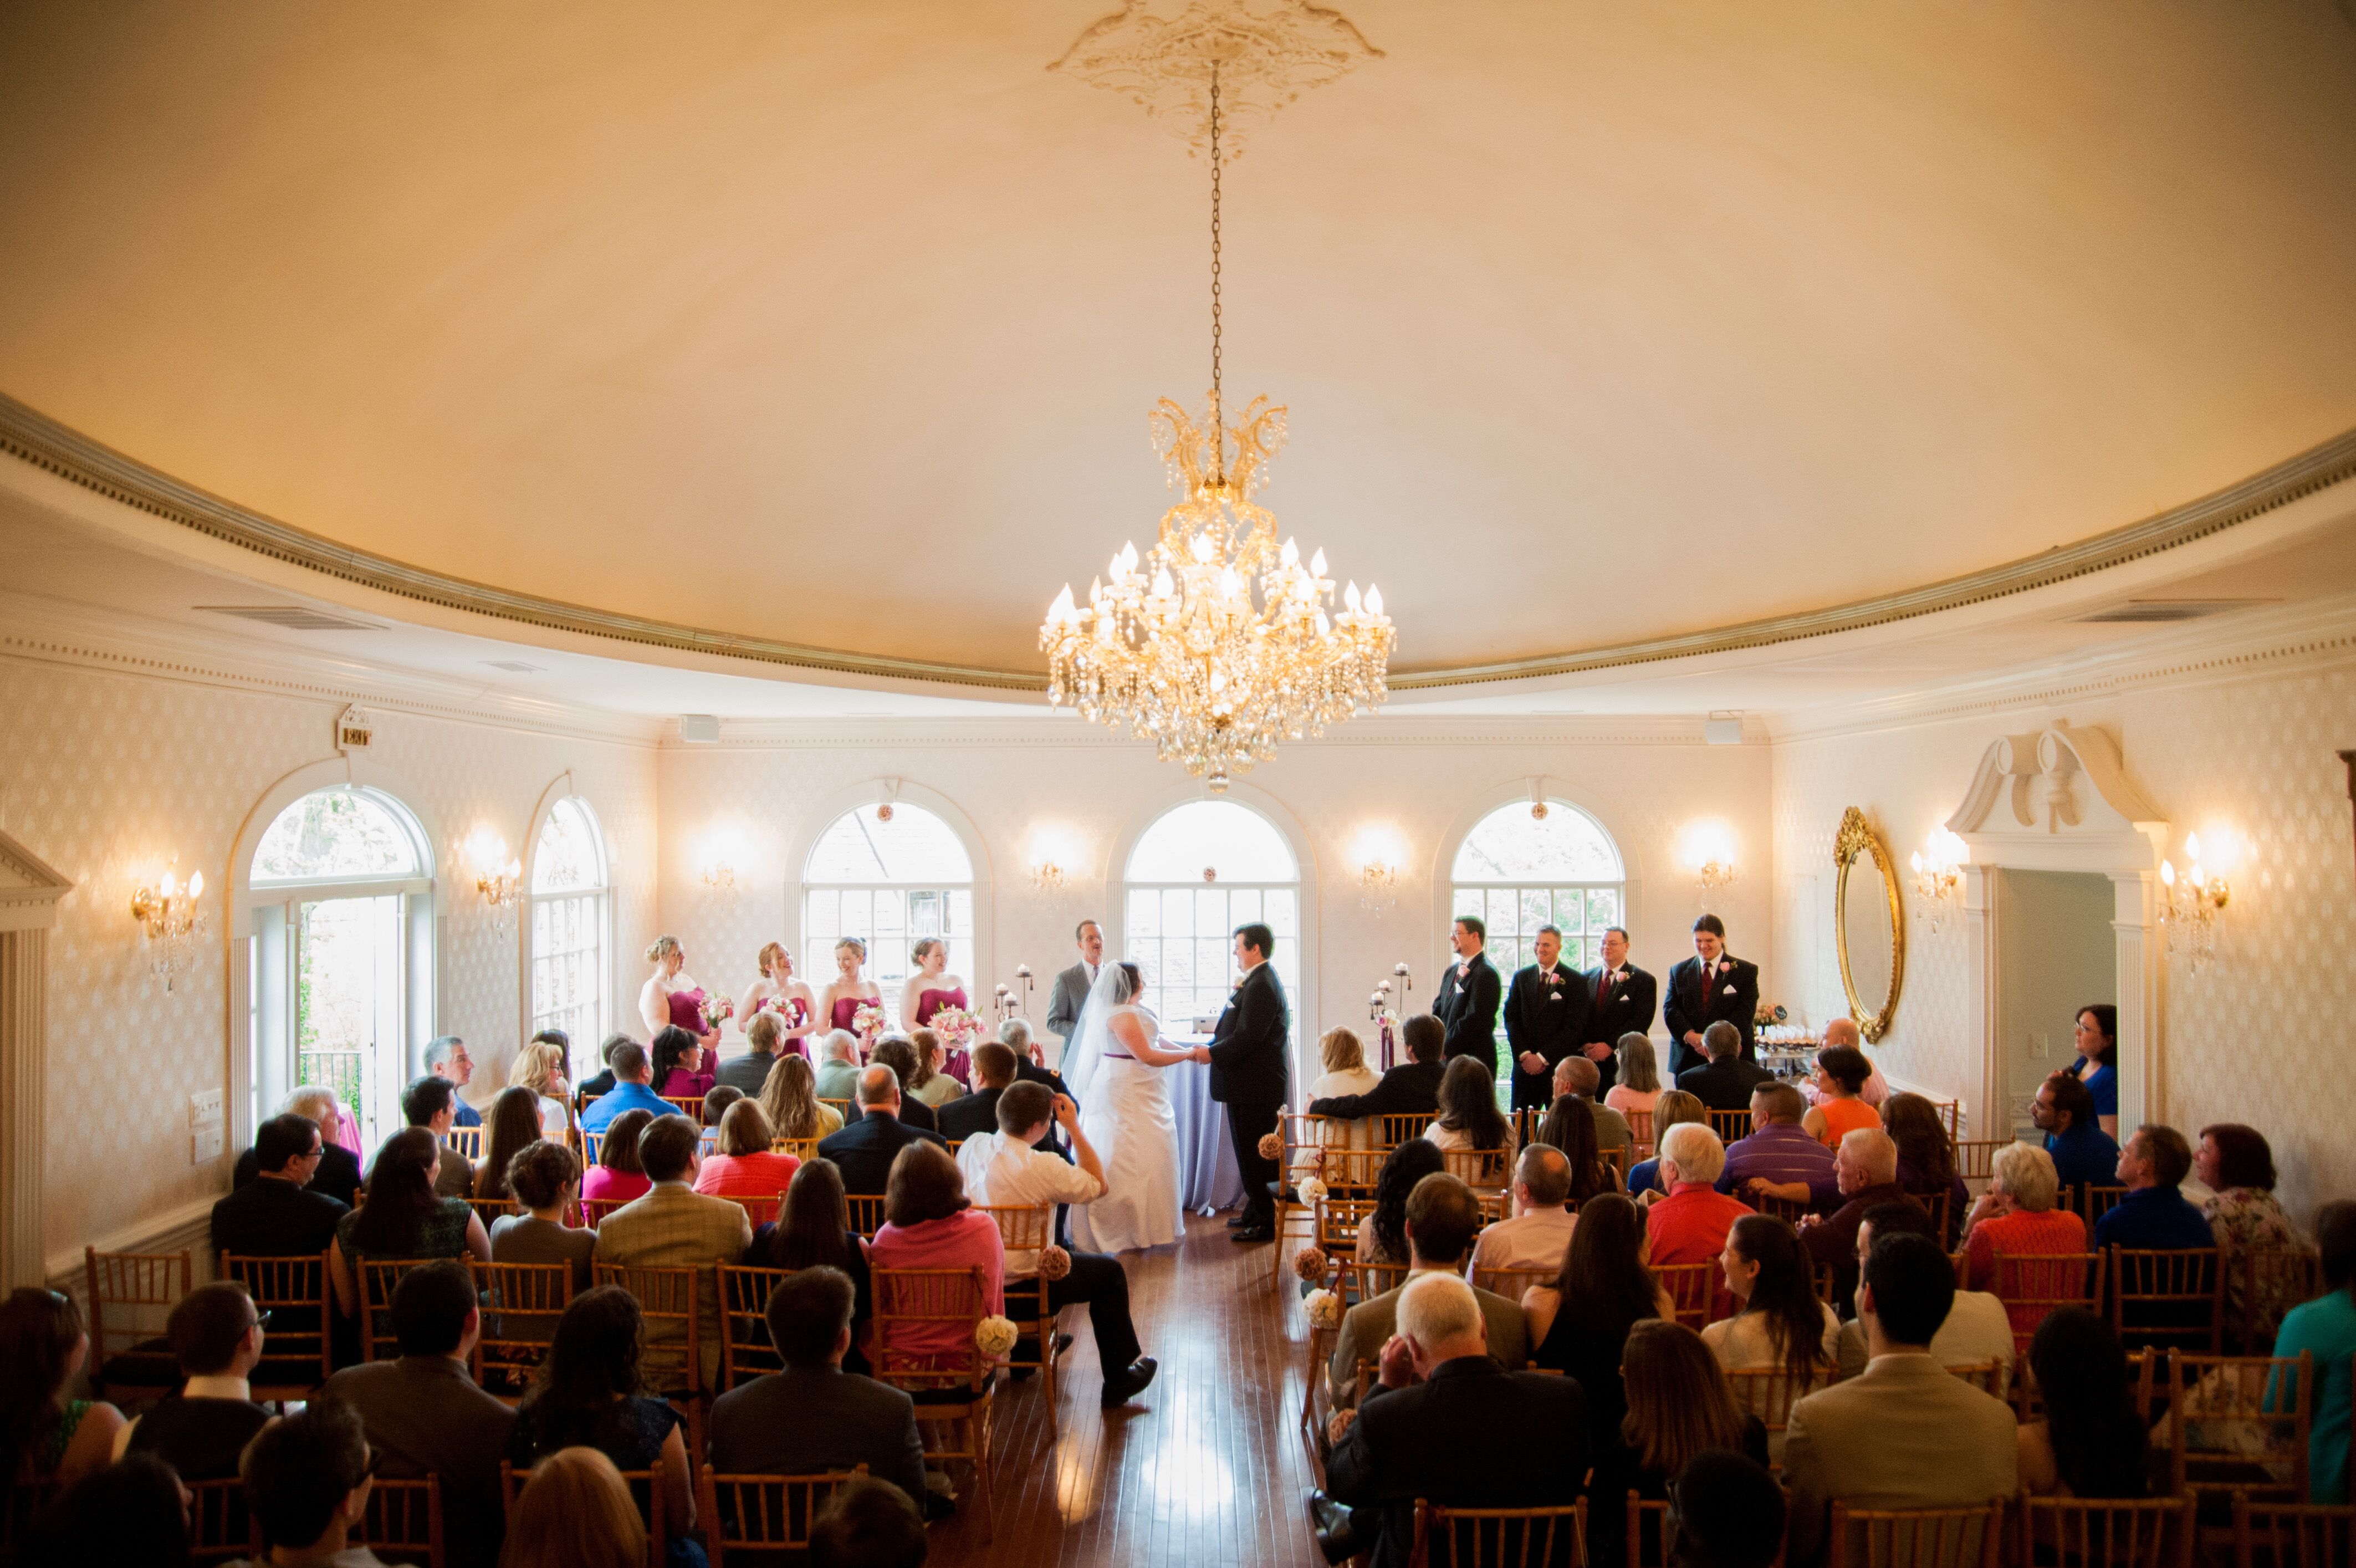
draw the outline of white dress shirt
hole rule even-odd
[[[1028,1206],[1045,1203],[1085,1204],[1102,1195],[1103,1186],[1084,1169],[1039,1150],[1003,1132],[992,1132],[968,1137],[958,1151],[958,1162],[969,1198],[977,1204],[999,1207]],[[1034,1273],[1037,1265],[1035,1250],[1007,1250],[1004,1267],[1008,1275]]]

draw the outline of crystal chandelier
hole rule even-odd
[[[1237,774],[1273,757],[1280,739],[1299,740],[1386,700],[1387,662],[1396,637],[1378,590],[1348,583],[1338,602],[1322,548],[1304,564],[1292,538],[1280,540],[1275,517],[1252,500],[1285,436],[1286,408],[1256,397],[1232,426],[1225,425],[1221,375],[1220,210],[1221,192],[1221,59],[1209,59],[1208,129],[1212,183],[1212,378],[1207,407],[1199,423],[1173,400],[1162,399],[1149,418],[1151,439],[1179,500],[1161,518],[1158,542],[1141,560],[1132,542],[1117,553],[1081,607],[1066,584],[1047,612],[1039,640],[1050,659],[1048,701],[1076,706],[1083,717],[1155,740],[1160,760],[1181,762],[1216,793]]]

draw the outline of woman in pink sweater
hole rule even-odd
[[[869,1249],[873,1271],[973,1269],[981,1273],[981,1314],[1003,1315],[1003,1247],[996,1221],[970,1208],[958,1166],[941,1144],[921,1141],[901,1150],[887,1178],[884,1223]],[[876,1377],[890,1383],[897,1371],[968,1372],[977,1354],[970,1325],[961,1322],[891,1324],[887,1344],[883,1316],[909,1288],[877,1275],[874,1287],[878,1313]],[[918,1402],[961,1400],[967,1396],[962,1386],[910,1391]],[[923,1305],[928,1312],[943,1305],[937,1281],[924,1283]]]

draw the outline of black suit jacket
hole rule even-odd
[[[1516,972],[1506,990],[1503,1013],[1512,1062],[1514,1107],[1552,1105],[1551,1075],[1558,1062],[1578,1051],[1585,1042],[1589,993],[1582,975],[1558,963],[1544,973],[1535,963]],[[1518,1060],[1524,1052],[1535,1052],[1545,1058],[1545,1069],[1537,1074],[1523,1073]]]
[[[1429,1380],[1395,1390],[1374,1388],[1327,1465],[1328,1490],[1337,1500],[1355,1508],[1380,1509],[1383,1527],[1374,1552],[1375,1568],[1405,1568],[1412,1557],[1415,1499],[1463,1508],[1569,1506],[1578,1500],[1590,1463],[1587,1401],[1575,1379],[1505,1369],[1486,1357],[1466,1357],[1435,1366]],[[1574,1549],[1565,1529],[1557,1534],[1558,1550],[1547,1562],[1569,1563]],[[1437,1541],[1430,1562],[1438,1568],[1452,1560]]]
[[[938,1115],[933,1108],[912,1095],[904,1094],[898,1118],[905,1124],[928,1132],[938,1133]],[[864,1119],[865,1112],[854,1098],[846,1115],[846,1126],[853,1125]]]
[[[1058,1072],[1042,1067],[1018,1055],[1016,1081],[1038,1082],[1049,1088],[1053,1093],[1072,1099],[1076,1108],[1078,1102]],[[1048,1134],[1040,1146],[1048,1150],[1068,1164],[1075,1163],[1068,1139],[1059,1125],[1051,1123]]]
[[[723,1062],[715,1073],[715,1084],[734,1087],[749,1097],[757,1098],[765,1086],[769,1073],[779,1058],[774,1053],[755,1052]]]
[[[1603,986],[1604,971],[1601,965],[1583,975],[1590,999],[1584,1043],[1601,1042],[1616,1047],[1621,1036],[1629,1033],[1648,1034],[1657,1008],[1658,983],[1655,975],[1632,964],[1623,966],[1626,978],[1606,990]]]
[[[934,1132],[917,1129],[891,1116],[865,1116],[819,1143],[818,1154],[837,1165],[847,1193],[867,1195],[884,1194],[891,1164],[905,1145],[921,1140],[944,1143]]]
[[[357,1155],[331,1142],[323,1145],[322,1156],[306,1190],[330,1197],[348,1207],[363,1182]],[[257,1154],[251,1146],[241,1154],[233,1170],[232,1190],[241,1189],[258,1179],[259,1169]]]
[[[1705,980],[1698,954],[1680,961],[1671,972],[1669,992],[1664,1003],[1664,1015],[1672,1041],[1670,1069],[1676,1075],[1708,1060],[1703,1052],[1687,1045],[1683,1036],[1687,1031],[1701,1032],[1711,1023],[1722,1020],[1732,1024],[1740,1034],[1742,1060],[1755,1060],[1753,1038],[1758,992],[1758,966],[1723,953],[1717,970]]]
[[[348,1206],[308,1187],[298,1187],[289,1181],[255,1178],[216,1202],[210,1215],[210,1246],[216,1255],[224,1251],[244,1255],[273,1257],[313,1256],[326,1251]]]
[[[1271,1111],[1285,1104],[1289,1092],[1290,1011],[1284,993],[1271,963],[1263,961],[1246,975],[1219,1018],[1210,1047],[1211,1062],[1210,1089],[1214,1101]]]
[[[1494,1036],[1501,1001],[1502,982],[1483,953],[1476,954],[1465,966],[1467,973],[1460,982],[1455,964],[1443,971],[1431,1010],[1445,1025],[1444,1060],[1471,1054],[1486,1063],[1494,1063],[1495,1053]]]
[[[1444,1062],[1408,1062],[1398,1065],[1387,1071],[1374,1089],[1361,1095],[1335,1097],[1311,1101],[1310,1113],[1354,1119],[1392,1113],[1437,1113],[1439,1086],[1445,1070]]]
[[[1675,1087],[1697,1096],[1709,1110],[1748,1111],[1753,1089],[1760,1083],[1775,1081],[1772,1073],[1737,1057],[1689,1069],[1678,1076]]]
[[[937,1112],[937,1130],[945,1140],[954,1142],[997,1130],[997,1109],[1003,1089],[984,1089],[947,1102]]]
[[[505,1527],[498,1467],[506,1455],[516,1412],[475,1384],[466,1365],[451,1357],[422,1355],[347,1368],[327,1380],[324,1391],[349,1402],[360,1415],[369,1444],[381,1457],[385,1475],[411,1478],[432,1473],[440,1477],[449,1561],[455,1568],[492,1568],[499,1554]]]
[[[909,1394],[859,1375],[834,1369],[804,1367],[758,1377],[720,1396],[712,1406],[710,1448],[712,1466],[725,1474],[805,1475],[866,1463],[871,1477],[897,1485],[920,1505],[924,1496],[923,1451]]]

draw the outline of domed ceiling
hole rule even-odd
[[[1207,381],[1207,166],[1129,102],[1046,69],[1110,0],[702,0],[691,6],[23,3],[0,14],[0,392],[156,470],[339,544],[449,577],[597,610],[849,653],[1036,675],[1036,624],[1059,585],[1085,585],[1125,539],[1147,545],[1166,499],[1144,421],[1157,397],[1198,403]],[[1877,598],[2101,534],[2235,482],[2356,426],[2356,25],[2326,0],[2264,6],[1600,5],[1583,0],[1358,0],[1344,8],[1384,56],[1278,113],[1229,172],[1226,213],[1226,390],[1290,403],[1291,440],[1262,497],[1288,531],[1388,599],[1403,672],[1532,659]]]

